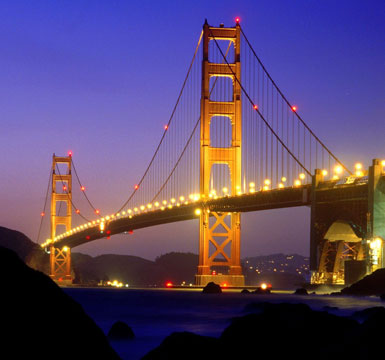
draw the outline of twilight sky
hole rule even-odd
[[[367,167],[373,157],[385,158],[385,2],[381,0],[327,0],[191,1],[120,1],[104,0],[52,1],[2,0],[0,4],[0,180],[0,225],[22,231],[35,242],[53,153],[61,155],[72,149],[76,166],[91,198],[106,213],[113,212],[120,206],[142,174],[155,149],[175,102],[205,18],[212,25],[234,26],[234,17],[240,16],[243,29],[272,76],[291,102],[298,106],[298,112],[327,146],[349,166],[360,160]],[[242,220],[242,257],[279,252],[308,254],[310,212],[307,208],[244,214]],[[154,227],[84,245],[74,250],[91,254],[116,253],[136,255],[151,259],[168,251],[198,251],[198,221]],[[44,239],[49,235],[46,227]]]

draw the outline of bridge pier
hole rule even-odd
[[[351,184],[336,185],[338,181],[324,181],[321,174],[320,170],[316,170],[313,176],[311,210],[310,248],[310,269],[312,273],[312,283],[347,284],[354,282],[365,275],[371,273],[377,269],[385,267],[384,249],[385,229],[385,178],[384,167],[379,159],[374,159],[367,174],[367,182],[363,179],[356,183],[357,178],[351,177]]]

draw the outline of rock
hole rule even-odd
[[[126,323],[121,321],[116,321],[112,326],[109,332],[108,333],[108,338],[111,340],[130,340],[135,338],[135,335],[132,329]]]
[[[1,314],[2,344],[1,353],[15,359],[24,359],[28,358],[41,359],[47,359],[57,357],[69,359],[74,358],[119,359],[119,357],[111,347],[106,337],[101,330],[95,323],[84,311],[81,306],[65,293],[47,276],[40,272],[30,268],[11,250],[0,247],[0,271],[2,275],[2,301]]]
[[[359,321],[366,321],[376,317],[377,318],[381,317],[385,318],[385,308],[381,306],[377,306],[377,307],[368,308],[366,309],[354,312],[351,317]]]
[[[259,287],[252,293],[257,294],[270,294],[271,292],[269,288],[264,289],[260,287]]]
[[[142,358],[142,360],[161,360],[165,359],[169,360],[194,359],[210,359],[218,357],[226,358],[223,350],[219,345],[219,340],[215,338],[197,335],[189,332],[177,332],[170,335],[156,348],[151,351]]]
[[[299,288],[295,290],[294,295],[308,295],[308,293],[306,289],[304,288]]]
[[[385,268],[377,270],[371,274],[366,276],[362,279],[348,287],[341,290],[341,293],[345,295],[368,296],[373,296],[371,295],[379,296],[385,293]]]
[[[288,354],[295,354],[295,358],[303,360],[311,358],[319,359],[326,358],[332,359],[354,358],[354,346],[349,342],[360,324],[353,320],[324,312],[310,310],[309,306],[302,304],[278,304],[264,303],[262,312],[250,314],[234,319],[229,327],[224,330],[220,338],[222,347],[226,347],[226,358],[240,359],[245,358],[257,358],[256,351],[262,354],[264,349],[268,349],[272,358],[277,359],[283,359],[288,358]],[[320,342],[327,333],[327,341]],[[251,350],[250,344],[255,344]]]
[[[214,283],[214,282],[210,282],[203,288],[202,293],[211,294],[223,293],[222,292],[220,285]]]
[[[241,294],[250,294],[250,291],[247,289],[243,289],[241,292]]]

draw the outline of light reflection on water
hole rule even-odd
[[[158,346],[165,337],[174,331],[188,331],[203,335],[218,337],[230,322],[231,318],[244,315],[244,307],[252,302],[263,302],[280,303],[284,302],[295,303],[305,303],[315,310],[324,310],[324,306],[333,307],[338,307],[338,311],[334,309],[327,310],[338,315],[347,316],[358,310],[375,306],[382,306],[382,302],[377,297],[343,297],[318,295],[298,296],[286,293],[276,293],[269,295],[241,294],[233,291],[226,291],[222,294],[203,294],[199,291],[189,290],[177,291],[173,290],[99,289],[69,288],[64,291],[81,304],[88,315],[92,317],[99,327],[107,334],[113,323],[119,320],[126,322],[133,329],[136,336],[135,340],[128,342],[112,343],[112,345],[123,359],[138,359],[154,347]]]

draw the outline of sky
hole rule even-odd
[[[373,158],[385,158],[385,2],[380,0],[357,1],[331,0],[188,1],[114,1],[110,0],[46,1],[1,0],[0,5],[0,191],[0,225],[21,231],[36,241],[53,152],[62,156],[72,149],[77,169],[90,197],[106,213],[115,211],[127,197],[142,174],[158,143],[175,102],[205,19],[212,25],[234,26],[234,18],[239,16],[244,31],[273,78],[290,101],[298,106],[298,112],[320,139],[349,167],[359,160],[367,167]],[[307,255],[309,251],[310,209],[304,208],[250,213],[242,215],[242,257],[282,252]],[[163,225],[82,245],[74,250],[94,255],[112,253],[135,255],[151,259],[171,251],[185,251],[198,252],[198,220],[181,223]]]

